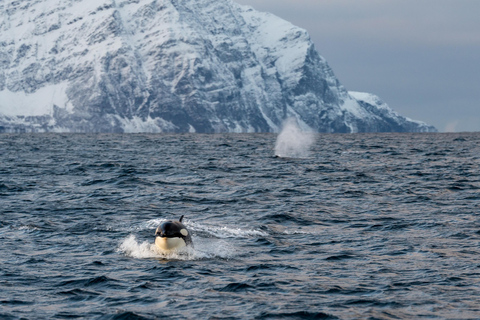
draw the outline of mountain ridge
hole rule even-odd
[[[122,1],[60,0],[34,0],[24,3],[20,1],[3,4],[6,17],[0,24],[0,132],[46,131],[89,132],[278,132],[285,118],[295,117],[303,130],[322,132],[435,131],[433,127],[401,116],[394,112],[377,112],[380,105],[357,99],[343,87],[323,57],[319,55],[307,32],[269,13],[262,13],[228,0],[126,0]]]

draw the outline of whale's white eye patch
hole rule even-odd
[[[185,229],[181,229],[180,232],[183,236],[187,236],[188,235],[188,231]]]

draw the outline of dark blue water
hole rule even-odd
[[[182,135],[100,135],[40,134],[0,135],[0,319],[331,319],[480,319],[480,133],[459,134],[375,134],[319,135],[306,158],[274,158],[275,134]],[[163,221],[183,215],[196,247],[185,252],[163,255],[152,248],[155,228]]]

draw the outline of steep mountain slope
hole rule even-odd
[[[0,4],[3,15],[0,20],[0,131],[137,132],[277,132],[283,120],[293,115],[305,130],[324,132],[401,131],[431,131],[436,129],[419,122],[413,122],[393,112],[383,112],[385,107],[359,99],[358,95],[350,95],[339,82],[325,60],[318,54],[306,31],[268,13],[261,13],[228,0],[9,0]]]

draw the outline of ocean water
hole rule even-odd
[[[275,158],[276,134],[172,135],[154,134],[0,134],[0,319],[470,319],[480,319],[480,133],[454,134],[317,134],[313,143],[299,154]],[[193,237],[194,247],[166,256],[152,246],[156,227],[164,221],[182,216]]]

